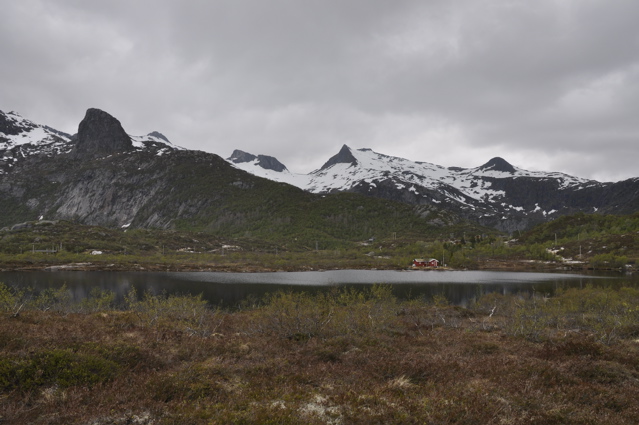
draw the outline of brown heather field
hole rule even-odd
[[[96,291],[93,298],[75,306],[60,292],[29,297],[5,286],[0,287],[0,424],[511,424],[639,424],[639,290],[629,288],[568,290],[552,298],[488,295],[467,309],[448,305],[445,299],[399,301],[392,298],[387,287],[375,287],[368,291],[339,290],[319,296],[282,293],[255,304],[231,310],[213,310],[197,297],[130,296],[125,307],[113,308],[110,294]]]

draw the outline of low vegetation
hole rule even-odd
[[[416,229],[405,232],[391,232],[384,238],[373,236],[361,239],[356,235],[341,234],[336,236],[318,235],[314,238],[305,234],[287,237],[274,233],[270,239],[247,236],[239,237],[221,236],[214,232],[169,231],[154,229],[118,229],[81,225],[65,221],[53,222],[29,222],[24,228],[0,230],[0,267],[11,268],[25,267],[40,268],[49,265],[62,265],[72,263],[95,264],[99,268],[109,265],[109,269],[137,269],[141,267],[163,270],[208,270],[212,269],[227,270],[296,270],[328,268],[407,268],[414,257],[423,255],[428,240],[436,240],[443,237],[443,229],[423,231]],[[473,227],[459,226],[446,227],[446,235],[470,233]],[[369,229],[366,234],[374,234],[373,229]],[[348,221],[346,216],[338,219]]]
[[[452,268],[540,268],[544,269],[569,268],[613,269],[634,268],[639,258],[639,216],[611,216],[578,214],[560,218],[513,237],[463,225],[444,227],[437,229],[388,232],[366,231],[366,235],[384,235],[361,238],[359,234],[313,235],[305,234],[285,236],[276,232],[268,238],[222,236],[215,232],[166,231],[153,229],[117,229],[80,225],[69,222],[34,222],[23,228],[0,231],[0,268],[32,268],[79,263],[87,267],[115,270],[149,269],[158,270],[297,270],[347,268],[369,268],[400,269],[408,267],[414,258],[435,258]],[[354,219],[345,216],[332,218],[340,222]]]
[[[629,264],[635,265],[639,257],[639,213],[619,216],[613,215],[587,214],[580,213],[574,215],[561,217],[555,220],[536,227],[523,235],[519,240],[520,244],[528,245],[537,244],[555,252],[565,258],[588,261],[592,268],[605,269],[615,269],[622,268]]]
[[[481,297],[466,309],[450,305],[442,295],[429,299],[397,300],[388,287],[378,286],[361,291],[336,288],[326,294],[280,293],[226,310],[207,305],[198,295],[173,296],[129,293],[123,305],[115,305],[112,294],[96,289],[87,300],[73,304],[64,288],[37,293],[0,284],[0,421],[12,424],[188,424],[243,423],[368,424],[372,423],[507,424],[633,424],[639,422],[639,288],[592,288],[561,290],[554,297],[492,294]]]

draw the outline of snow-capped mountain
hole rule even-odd
[[[298,188],[271,183],[235,169],[217,155],[200,151],[187,150],[174,145],[161,133],[153,132],[145,136],[130,136],[116,118],[98,109],[89,109],[79,124],[77,134],[71,136],[36,124],[14,113],[0,113],[0,227],[10,229],[17,223],[41,220],[71,220],[86,224],[126,228],[132,227],[175,228],[178,224],[192,228],[209,228],[242,229],[251,225],[242,220],[242,208],[248,205],[254,210],[267,202],[265,198],[270,192],[291,193],[304,200],[308,197]],[[269,223],[272,217],[281,218],[282,214],[268,209],[262,223]],[[244,201],[239,207],[231,202]],[[280,196],[285,200],[293,196]]]
[[[539,172],[520,169],[497,157],[476,168],[447,167],[380,154],[368,149],[355,149],[345,146],[319,169],[307,174],[292,174],[278,159],[265,155],[254,155],[237,150],[225,161],[213,154],[183,149],[170,143],[161,133],[153,132],[143,136],[132,136],[126,133],[117,119],[99,109],[89,109],[73,136],[33,122],[14,112],[0,114],[0,215],[12,214],[15,218],[47,215],[77,218],[89,223],[122,225],[134,222],[142,226],[169,226],[172,220],[190,214],[203,214],[205,206],[218,205],[215,192],[205,188],[205,182],[223,181],[232,177],[231,187],[249,191],[255,184],[245,182],[247,173],[292,185],[311,193],[356,192],[367,196],[417,205],[416,211],[449,211],[451,217],[462,217],[484,225],[511,232],[528,228],[537,223],[575,212],[625,214],[639,211],[639,178],[613,183],[602,183],[554,172]],[[197,162],[210,165],[205,176],[194,175],[193,168]],[[168,182],[178,178],[179,190]],[[156,205],[163,205],[164,211],[159,215]],[[154,175],[148,170],[157,166]]]
[[[19,230],[27,226],[50,225],[52,220],[69,220],[85,224],[124,228],[151,228],[203,230],[233,237],[240,235],[268,239],[287,240],[305,249],[322,240],[360,240],[403,229],[420,234],[436,232],[436,227],[449,223],[471,230],[479,227],[461,220],[458,216],[436,208],[426,208],[360,196],[323,196],[310,194],[291,185],[275,183],[238,169],[214,153],[177,148],[158,132],[140,137],[129,136],[116,118],[101,110],[89,109],[74,136],[62,135],[29,122],[16,114],[3,114],[1,159],[10,164],[0,175],[0,234]],[[239,153],[236,158],[286,172],[286,168],[273,158],[263,156],[253,157]],[[382,217],[387,215],[399,218],[394,227],[389,227]],[[56,151],[46,148],[55,142],[59,147]],[[36,131],[42,132],[43,138],[36,137]],[[198,242],[189,238],[189,244]]]
[[[19,162],[33,155],[42,155],[50,157],[55,155],[72,153],[77,146],[77,134],[73,136],[44,125],[37,124],[14,112],[5,113],[0,110],[0,174],[7,172]],[[155,131],[144,136],[133,136],[125,133],[114,135],[113,131],[118,132],[117,128],[107,135],[107,140],[120,137],[124,141],[123,150],[152,150],[159,155],[171,150],[182,150],[183,148],[172,144],[164,135]],[[91,109],[87,112],[87,118],[91,119],[102,111]],[[121,125],[116,119],[111,128]]]
[[[291,184],[314,193],[327,193],[347,191],[420,205],[431,204],[450,209],[482,224],[508,231],[521,230],[537,223],[565,214],[577,212],[631,212],[637,209],[639,202],[639,178],[617,183],[602,183],[557,172],[528,171],[514,166],[501,158],[494,158],[482,165],[474,168],[447,167],[380,154],[368,149],[352,149],[345,144],[337,155],[332,157],[319,169],[308,174],[292,174],[288,170],[278,171],[265,169],[256,162],[238,162],[232,157],[227,159],[238,167],[259,176]],[[619,190],[625,185],[633,187],[635,191]],[[621,193],[612,200],[610,194],[616,190]]]
[[[24,118],[15,112],[4,113],[0,110],[0,173],[14,166],[17,161],[34,154],[52,155],[70,152],[73,146],[71,142],[71,136],[67,134],[33,122]]]

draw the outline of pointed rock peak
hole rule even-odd
[[[357,159],[353,155],[351,149],[347,145],[343,145],[340,151],[334,156],[329,159],[320,169],[325,169],[339,163],[351,164],[352,165],[357,165],[358,163]]]
[[[287,170],[286,166],[285,166],[278,160],[274,157],[265,155],[258,155],[256,156],[252,154],[236,149],[232,154],[227,160],[237,164],[251,162],[256,161],[256,165],[260,166],[262,168],[275,171],[280,172]]]
[[[509,163],[505,160],[499,157],[495,157],[483,165],[479,167],[480,170],[485,171],[494,171],[511,173],[515,173],[516,169]]]
[[[157,131],[154,131],[150,133],[149,132],[148,136],[154,137],[162,140],[170,144],[172,144],[171,143],[167,137],[161,133]]]
[[[242,163],[254,161],[257,157],[256,156],[238,149],[235,149],[231,155],[227,160],[228,160],[234,163]]]
[[[88,109],[84,118],[79,125],[77,136],[77,141],[74,152],[79,155],[96,155],[109,154],[133,150],[133,145],[131,139],[124,130],[118,120],[109,114],[101,110],[92,108]]]

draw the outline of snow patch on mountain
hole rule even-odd
[[[4,113],[0,110],[0,149],[5,150],[9,150],[17,146],[30,145],[48,146],[48,150],[60,152],[68,150],[68,142],[70,142],[70,136],[41,125],[36,124],[31,121],[24,118],[15,112]]]
[[[372,183],[390,178],[398,189],[408,188],[417,193],[417,186],[433,190],[443,190],[447,186],[456,189],[467,197],[480,201],[494,201],[506,195],[504,191],[493,189],[491,181],[486,179],[507,179],[520,178],[551,179],[559,181],[560,189],[593,182],[560,173],[535,172],[517,168],[498,158],[491,160],[488,165],[467,169],[453,167],[449,168],[425,162],[418,162],[377,153],[369,149],[348,150],[357,163],[340,163],[309,173],[308,183],[302,179],[295,185],[311,192],[325,192],[349,190],[361,181]]]
[[[157,149],[156,155],[161,156],[173,150],[185,150],[185,148],[175,145],[168,140],[170,139],[158,132],[153,132],[143,136],[136,136],[128,135],[131,139],[133,146],[136,150],[141,150],[153,148]]]
[[[466,197],[482,202],[495,202],[506,195],[504,191],[492,188],[491,179],[509,179],[524,178],[556,180],[559,184],[559,189],[565,189],[577,186],[598,183],[592,181],[554,172],[529,171],[512,166],[500,158],[494,158],[486,164],[475,168],[445,167],[425,162],[418,162],[375,152],[367,148],[357,150],[344,146],[338,155],[344,158],[344,162],[336,162],[332,159],[323,167],[308,174],[293,174],[287,170],[280,172],[262,169],[256,160],[242,163],[233,163],[236,167],[261,177],[294,185],[302,189],[315,193],[326,193],[338,191],[347,191],[364,182],[373,187],[385,180],[391,180],[397,190],[407,190],[416,194],[420,193],[419,187],[435,191],[450,192],[447,188],[455,189],[461,194],[448,193],[448,196],[464,204],[468,204]]]
[[[236,163],[227,159],[230,164],[236,168],[260,177],[279,182],[293,185],[304,189],[308,184],[309,175],[291,173],[288,169],[281,171],[277,171],[261,167],[257,158],[247,162]]]
[[[5,113],[0,110],[0,174],[4,174],[13,167],[21,160],[31,155],[38,154],[49,156],[70,152],[73,147],[70,135],[57,131],[46,126],[38,125],[14,112]]]
[[[525,228],[532,222],[548,219],[564,213],[567,206],[556,208],[560,203],[558,196],[574,197],[573,193],[581,189],[600,187],[601,183],[556,172],[530,171],[513,166],[503,159],[497,157],[480,166],[472,168],[445,167],[426,162],[419,162],[378,153],[370,149],[352,149],[345,145],[319,169],[307,174],[294,174],[286,170],[282,172],[264,169],[262,164],[254,160],[255,156],[244,153],[239,164],[229,159],[237,168],[265,178],[294,185],[304,190],[315,193],[331,193],[349,191],[420,205],[429,204],[451,209],[471,218],[506,231]],[[539,198],[535,196],[536,191],[549,193],[541,203],[534,204]]]

